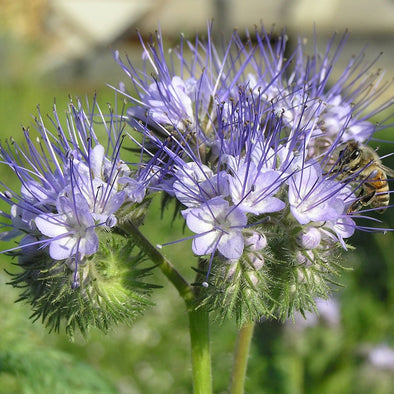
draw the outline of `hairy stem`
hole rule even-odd
[[[246,324],[239,330],[234,354],[234,358],[233,369],[231,379],[231,384],[229,392],[231,394],[240,394],[244,393],[244,387],[247,368],[248,357],[255,323]]]

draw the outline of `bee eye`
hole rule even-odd
[[[358,158],[360,154],[360,150],[356,149],[358,150],[353,151],[350,156],[351,159],[354,160]]]

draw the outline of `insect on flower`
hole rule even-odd
[[[359,193],[356,200],[350,206],[347,213],[351,213],[359,210],[364,206],[370,205],[373,208],[378,208],[377,213],[383,213],[389,204],[389,187],[387,177],[394,176],[394,170],[383,165],[379,156],[375,150],[368,146],[352,141],[339,153],[338,171],[342,179],[349,176],[354,176],[354,181],[361,181]]]

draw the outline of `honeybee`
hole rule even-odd
[[[368,146],[360,144],[354,141],[350,141],[343,150],[339,152],[338,162],[335,168],[335,172],[339,173],[340,179],[352,177],[352,181],[360,181],[359,192],[356,199],[348,209],[347,214],[360,210],[363,207],[368,205],[372,208],[378,208],[377,213],[383,213],[389,204],[389,187],[387,177],[394,177],[394,170],[384,166],[381,161],[376,151],[372,148]]]

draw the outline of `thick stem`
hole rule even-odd
[[[212,393],[211,359],[210,353],[209,330],[209,313],[203,309],[191,309],[189,313],[190,335],[191,339],[192,362],[193,370],[193,382],[194,394],[208,394]]]
[[[248,323],[239,330],[234,354],[234,358],[233,369],[231,379],[230,394],[243,394],[246,375],[248,358],[254,327],[254,323]]]

